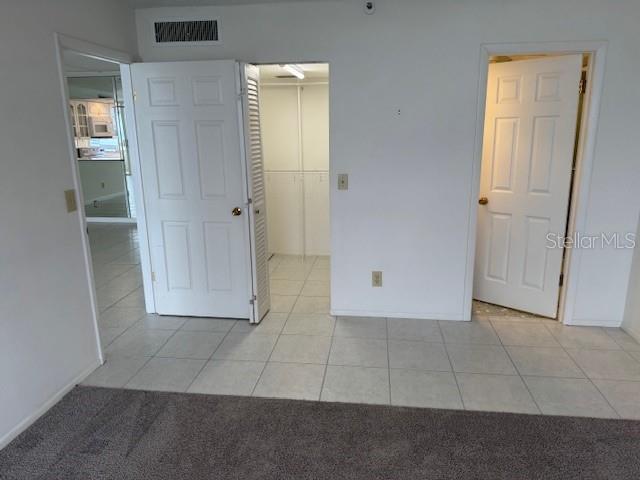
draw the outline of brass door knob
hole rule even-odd
[[[242,213],[242,209],[239,207],[235,207],[234,209],[233,207],[232,214],[234,216],[240,216]]]
[[[480,205],[484,205],[488,204],[488,198],[486,197],[481,197],[478,201],[478,202]]]

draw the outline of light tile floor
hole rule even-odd
[[[329,258],[275,256],[270,262],[273,311],[256,327],[244,321],[148,315],[144,312],[135,226],[91,225],[90,234],[101,315],[100,328],[107,361],[83,382],[90,385],[217,394],[247,395],[315,400],[403,405],[408,406],[640,419],[640,345],[620,329],[561,326],[557,322],[474,301],[474,322],[457,322],[379,318],[330,317],[329,312]]]

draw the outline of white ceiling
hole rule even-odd
[[[88,57],[69,50],[64,50],[62,55],[63,57],[63,66],[65,72],[113,72],[119,70],[119,64],[114,63]]]
[[[298,78],[278,78],[278,76],[287,75],[285,76],[291,75],[278,64],[272,65],[259,65],[261,80],[269,83],[284,82],[289,83],[298,81]],[[319,63],[301,64],[297,64],[304,72],[305,76],[304,81],[321,81],[328,80],[329,76],[329,65],[325,63]]]

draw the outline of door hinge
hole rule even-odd
[[[137,92],[135,91],[133,91],[133,99],[135,103],[137,100]]]
[[[156,280],[156,275],[154,271],[153,272],[152,270],[151,275],[152,282],[155,282]]]
[[[243,98],[246,94],[247,96],[248,91],[246,87],[241,87],[239,92],[238,94],[238,98]]]
[[[582,78],[579,83],[579,94],[584,94],[586,91],[587,82],[586,78]]]
[[[559,286],[562,287],[563,285],[564,279],[564,275],[565,274],[561,273],[559,279]]]
[[[257,298],[254,294],[250,300],[249,299],[249,304],[252,305],[254,305],[256,302]]]

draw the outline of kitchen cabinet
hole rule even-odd
[[[90,137],[89,124],[89,111],[88,102],[72,100],[70,103],[70,107],[74,136],[78,138],[85,138]]]
[[[113,105],[113,101],[70,100],[70,112],[74,137],[79,138],[102,137],[110,137],[114,135],[113,130],[113,122],[111,112]]]
[[[96,117],[111,116],[111,110],[113,106],[113,101],[109,100],[107,101],[88,101],[88,112],[91,117]]]

